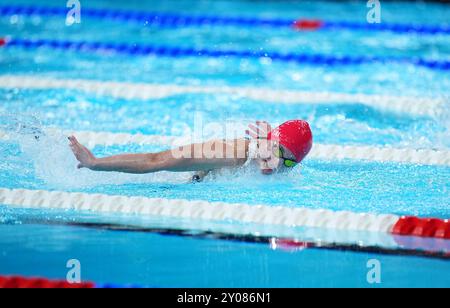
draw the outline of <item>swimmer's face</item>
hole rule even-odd
[[[289,170],[284,164],[284,159],[295,161],[295,156],[286,148],[276,142],[272,141],[267,141],[267,145],[259,147],[259,167],[263,175],[270,175],[277,172],[281,172]],[[280,152],[280,148],[283,155],[280,157],[276,154]]]

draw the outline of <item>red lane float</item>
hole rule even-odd
[[[39,289],[52,288],[78,289],[93,288],[96,286],[92,283],[88,282],[76,284],[71,284],[65,281],[59,280],[50,280],[42,278],[27,278],[19,276],[12,276],[8,277],[0,276],[0,289],[26,288],[35,288]]]
[[[323,27],[323,21],[317,20],[309,20],[301,19],[303,20],[299,20],[295,21],[293,25],[294,29],[300,30],[304,30],[311,31],[317,30]]]
[[[0,47],[4,46],[5,44],[6,46],[6,42],[7,43],[5,38],[0,38]]]
[[[421,218],[409,216],[404,216],[399,219],[392,229],[392,234],[396,235],[411,236],[424,237],[428,237],[446,239],[450,239],[450,222],[447,218],[446,220],[430,218]]]

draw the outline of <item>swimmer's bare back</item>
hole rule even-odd
[[[157,153],[129,154],[118,155],[101,158],[95,157],[90,150],[80,143],[78,141],[74,135],[69,138],[71,148],[77,160],[79,161],[78,168],[87,168],[94,171],[119,172],[137,174],[143,174],[163,171],[176,172],[189,172],[196,171],[205,174],[212,170],[237,167],[244,165],[248,158],[249,147],[250,141],[245,139],[225,140],[214,140],[203,143],[192,144]]]

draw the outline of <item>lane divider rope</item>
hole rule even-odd
[[[308,19],[295,19],[238,17],[203,15],[187,15],[156,12],[143,12],[105,9],[83,8],[82,13],[84,17],[121,22],[135,22],[150,26],[159,27],[172,27],[177,28],[181,27],[222,26],[259,27],[286,28],[293,28],[299,30],[345,30],[368,31],[388,31],[396,33],[413,33],[420,35],[450,34],[450,25],[446,24],[438,25],[428,25],[394,24],[386,23],[378,24],[374,24],[346,21],[327,21]],[[6,5],[0,7],[0,16],[10,16],[17,15],[31,17],[38,16],[45,17],[52,16],[67,17],[67,9],[60,7],[49,7]]]
[[[302,208],[276,207],[239,204],[229,204],[222,202],[193,201],[137,197],[115,196],[100,194],[72,193],[53,191],[16,189],[0,189],[0,204],[23,208],[48,209],[60,209],[89,210],[97,212],[122,213],[192,219],[222,221],[233,221],[237,222],[276,225],[319,227],[346,230],[353,230],[383,232],[390,232],[400,217],[393,215],[358,214],[350,212],[334,212],[327,210],[313,210]]]
[[[435,165],[450,166],[450,151],[446,150],[441,150],[407,149],[367,146],[354,146],[326,145],[316,144],[310,153],[312,158],[325,160],[334,159],[345,159],[364,160],[382,162],[387,162],[408,163],[426,165]]]
[[[64,280],[52,280],[45,278],[32,277],[16,276],[6,276],[0,275],[0,289],[87,289],[96,288],[100,289],[133,288],[142,288],[141,286],[135,285],[107,284],[102,284],[90,282],[70,283]]]
[[[185,219],[182,224],[174,224],[170,222],[149,226],[147,222],[119,223],[115,221],[104,222],[86,221],[77,221],[68,222],[57,218],[43,220],[34,218],[28,218],[21,217],[20,221],[25,224],[35,224],[53,226],[70,226],[115,231],[154,233],[165,236],[175,236],[195,238],[203,238],[240,242],[269,244],[272,249],[293,250],[308,248],[332,250],[365,252],[386,254],[416,256],[444,259],[450,259],[450,241],[443,239],[394,235],[388,233],[372,232],[350,232],[346,230],[334,230],[318,228],[294,228],[286,226],[276,226],[247,224],[211,223],[194,220],[187,223]]]
[[[396,215],[357,213],[346,211],[336,212],[328,210],[315,210],[304,208],[260,205],[232,204],[221,202],[195,201],[139,197],[116,196],[100,194],[74,193],[54,191],[0,188],[0,204],[21,208],[42,209],[65,209],[112,213],[137,214],[144,216],[182,218],[215,221],[227,221],[285,226],[310,227],[339,230],[377,232],[401,235],[411,235],[421,237],[428,237],[450,239],[450,222],[446,220],[411,217],[400,217]]]
[[[51,280],[44,278],[31,278],[20,276],[0,276],[0,289],[50,289],[48,288],[57,289],[86,289],[95,288],[95,284],[91,282],[87,282],[72,284],[66,281],[62,280]]]
[[[450,151],[446,150],[412,149],[406,149],[385,147],[365,146],[350,146],[319,144],[315,144],[308,156],[309,158],[329,161],[330,160],[341,160],[346,159],[381,162],[389,162],[406,163],[426,165],[450,166]],[[63,131],[52,129],[48,129],[47,133],[54,134],[75,135],[82,143],[89,147],[102,146],[124,145],[128,144],[153,145],[172,147],[188,144],[192,142],[189,136],[181,137],[137,134],[101,132],[81,131],[75,131],[67,130]],[[8,140],[11,134],[4,131],[0,131],[0,140]]]
[[[184,94],[222,94],[265,102],[292,104],[361,104],[380,109],[400,113],[404,113],[421,116],[434,116],[440,113],[446,102],[446,99],[395,96],[323,92],[314,92],[290,90],[278,90],[263,88],[220,86],[198,86],[167,84],[150,84],[72,79],[57,79],[25,75],[21,76],[11,75],[2,75],[0,79],[0,88],[45,90],[52,89],[68,89],[121,99],[137,99],[142,100],[159,99]]]
[[[414,65],[420,67],[425,67],[432,70],[450,70],[450,61],[446,60],[436,60],[430,59],[390,56],[373,56],[369,55],[359,56],[340,56],[317,54],[289,53],[283,53],[268,51],[227,50],[200,48],[179,47],[145,44],[119,43],[80,41],[45,39],[33,39],[7,38],[3,47],[18,47],[27,49],[46,48],[58,50],[100,53],[104,55],[121,54],[132,56],[157,56],[178,58],[181,57],[197,57],[220,58],[229,57],[243,59],[269,59],[275,61],[288,63],[305,64],[316,66],[344,66],[370,64],[401,64]]]

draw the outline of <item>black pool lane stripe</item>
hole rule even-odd
[[[121,232],[133,232],[157,234],[164,236],[171,236],[186,237],[198,239],[208,239],[246,243],[250,243],[271,245],[275,243],[287,249],[313,249],[343,251],[347,251],[359,253],[369,253],[382,255],[403,256],[420,257],[445,260],[450,260],[450,252],[427,251],[416,249],[394,248],[387,248],[376,246],[361,246],[353,244],[323,243],[295,241],[291,239],[266,236],[245,235],[208,231],[198,231],[185,229],[141,227],[127,225],[107,223],[87,222],[69,222],[33,219],[21,220],[22,223],[27,224],[80,227],[83,228]]]

